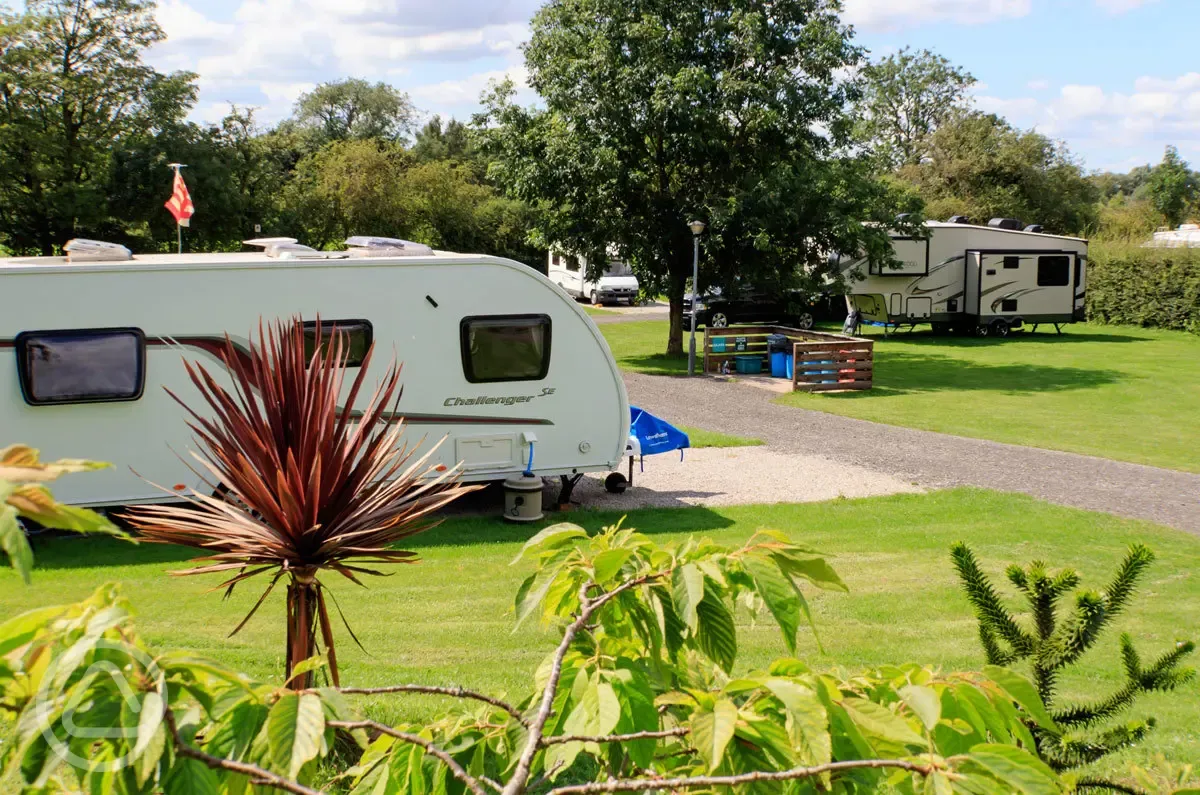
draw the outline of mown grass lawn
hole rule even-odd
[[[810,504],[634,511],[624,522],[666,542],[698,533],[735,545],[761,527],[774,527],[838,557],[833,562],[852,590],[849,594],[815,592],[811,595],[825,653],[806,632],[799,653],[817,667],[850,669],[889,662],[922,661],[953,668],[976,668],[982,664],[974,623],[950,567],[947,550],[956,539],[970,540],[989,572],[998,577],[1006,564],[1036,558],[1081,569],[1087,584],[1100,587],[1131,541],[1146,541],[1159,555],[1131,609],[1063,686],[1073,694],[1097,697],[1119,685],[1116,633],[1129,630],[1146,658],[1156,657],[1183,635],[1200,636],[1200,538],[1152,525],[1048,505],[1023,496],[962,489],[937,493]],[[497,519],[459,517],[412,541],[423,557],[418,565],[399,567],[394,577],[372,579],[366,591],[340,579],[328,583],[368,652],[359,651],[339,624],[343,680],[358,685],[411,682],[448,683],[525,695],[534,669],[555,645],[556,633],[531,623],[512,633],[512,599],[527,568],[509,565],[522,542],[539,528],[501,524]],[[283,663],[283,595],[275,594],[236,638],[225,637],[252,605],[264,583],[246,583],[227,601],[207,590],[216,579],[168,578],[166,571],[182,567],[190,552],[164,546],[133,546],[89,537],[39,541],[33,586],[25,587],[11,571],[0,571],[0,615],[81,598],[106,581],[119,581],[139,611],[138,627],[153,648],[191,648],[259,677],[278,677]],[[1200,762],[1200,687],[1194,682],[1175,694],[1145,698],[1134,715],[1156,714],[1161,723],[1150,740],[1104,766],[1115,771],[1160,752],[1176,762]],[[771,622],[740,617],[741,668],[759,666],[786,652]],[[432,700],[394,700],[370,706],[382,718],[420,720],[438,707]],[[594,531],[620,517],[583,511],[567,517]]]
[[[761,439],[737,436],[686,426],[677,426],[682,431],[688,435],[691,448],[723,448],[747,446],[759,446],[765,443]]]
[[[1179,332],[1081,324],[1065,327],[1063,333],[1016,333],[1006,339],[935,336],[927,332],[899,333],[885,339],[881,333],[866,332],[875,338],[875,387],[869,391],[834,394],[790,394],[779,398],[784,404],[896,425],[1074,452],[1200,473],[1200,336]],[[666,321],[608,325],[602,328],[619,364],[626,369],[660,374],[683,373],[687,359],[664,357]]]

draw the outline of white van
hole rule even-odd
[[[610,259],[603,273],[595,280],[587,280],[588,267],[586,258],[553,250],[549,253],[548,278],[573,297],[588,299],[594,305],[624,301],[632,306],[638,301],[639,285],[628,264],[616,259]]]

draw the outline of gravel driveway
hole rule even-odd
[[[607,493],[602,484],[607,473],[588,473],[575,488],[571,500],[590,509],[621,510],[649,507],[677,507],[693,505],[723,505],[821,501],[840,497],[864,497],[922,490],[912,484],[883,473],[813,455],[779,452],[763,447],[687,449],[682,462],[676,453],[646,457],[642,472],[635,461],[634,487],[619,495]],[[543,505],[551,506],[559,493],[558,479],[548,479]]]
[[[856,465],[869,478],[885,477],[926,488],[972,485],[1006,491],[1022,492],[1054,503],[1152,521],[1200,534],[1200,475],[1074,454],[1013,445],[892,426],[774,404],[774,394],[757,388],[708,378],[688,379],[625,373],[630,402],[670,422],[764,440],[772,453],[822,457],[842,465]]]

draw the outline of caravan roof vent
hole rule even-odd
[[[259,238],[242,241],[246,245],[262,247],[267,257],[284,260],[311,259],[337,259],[346,257],[345,252],[331,252],[321,251],[305,245],[299,244],[295,238],[285,237],[277,237],[273,238]]]
[[[294,244],[298,243],[297,238],[285,237],[268,237],[264,238],[257,238],[242,241],[244,245],[259,247],[266,249],[272,246],[283,244]]]
[[[1019,219],[1006,218],[992,218],[989,222],[987,226],[1000,229],[1020,231],[1024,226]]]
[[[947,223],[958,224],[970,224],[971,222],[968,216],[962,215],[955,215],[950,217],[947,221]]]
[[[1031,224],[1026,226],[1023,231],[1031,233],[1043,233],[1044,229],[1041,224]]]
[[[350,253],[356,256],[371,257],[420,256],[429,256],[434,254],[433,249],[426,245],[401,239],[372,236],[352,236],[345,241]]]
[[[63,247],[67,253],[67,262],[86,262],[127,261],[132,259],[132,255],[129,249],[119,244],[95,240],[75,238],[69,241]]]

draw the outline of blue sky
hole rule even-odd
[[[1123,169],[1160,159],[1166,143],[1174,143],[1195,168],[1200,168],[1200,61],[1197,44],[1200,0],[844,0],[845,18],[856,26],[858,41],[878,55],[907,46],[934,49],[969,70],[980,81],[975,91],[977,107],[1002,114],[1014,123],[1065,140],[1089,169]],[[511,75],[521,84],[524,74],[519,46],[528,36],[528,21],[540,0],[159,0],[158,18],[170,38],[150,55],[159,68],[186,68],[200,73],[202,99],[194,115],[201,120],[219,119],[230,102],[258,107],[263,122],[285,117],[297,95],[319,82],[349,76],[386,81],[408,92],[422,111],[465,118],[478,107],[478,96],[491,79]]]

